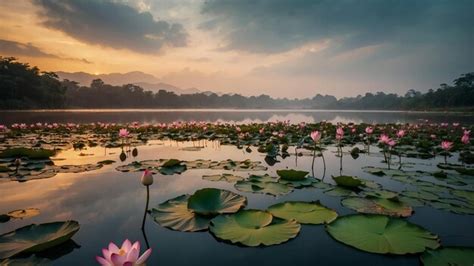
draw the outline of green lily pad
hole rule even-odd
[[[55,154],[56,153],[52,150],[40,149],[18,148],[10,148],[12,149],[7,149],[1,152],[0,153],[0,158],[20,158],[25,157],[31,159],[47,159]]]
[[[438,236],[433,234],[419,226],[399,218],[392,218],[382,215],[364,215],[358,214],[340,217],[330,224],[326,225],[326,229],[333,238],[345,244],[367,252],[383,254],[394,254],[399,255],[420,253],[428,249],[435,249],[440,246]]]
[[[401,195],[417,199],[429,201],[434,201],[438,199],[439,198],[438,195],[425,191],[421,190],[419,191],[405,191],[401,193]]]
[[[332,188],[323,192],[326,194],[332,196],[346,197],[347,196],[357,196],[357,192],[356,194],[353,190],[342,187],[340,187],[336,186]]]
[[[232,174],[222,173],[224,174],[208,175],[204,175],[203,178],[204,180],[213,181],[223,181],[227,182],[232,183],[239,181],[244,180],[244,178],[240,176],[237,176]]]
[[[279,177],[284,180],[291,181],[297,181],[304,180],[308,174],[309,172],[291,169],[289,170],[278,170],[276,171]]]
[[[196,191],[188,200],[188,209],[189,209],[200,215],[214,215],[228,213],[233,213],[246,206],[247,201],[245,197],[227,190],[223,190],[214,188],[206,188]]]
[[[363,181],[356,177],[350,176],[332,176],[333,180],[335,181],[338,186],[340,186],[348,188],[356,188],[362,185],[363,185]]]
[[[352,197],[341,200],[341,204],[346,207],[354,210],[360,213],[375,214],[379,214],[397,217],[408,217],[412,215],[413,209],[409,206],[403,203],[398,201],[380,198],[367,198]]]
[[[192,232],[199,231],[207,230],[209,226],[209,222],[213,218],[199,215],[194,212],[187,207],[190,195],[182,195],[177,197],[160,204],[155,208],[152,209],[150,213],[156,222],[162,226],[178,231]]]
[[[236,243],[247,246],[254,247],[262,245],[266,246],[280,244],[289,240],[297,236],[300,230],[301,225],[294,220],[290,220],[274,219],[270,213],[258,210],[242,210],[234,214],[226,215],[220,215],[211,220],[210,231],[215,237],[235,244]]]
[[[422,254],[421,259],[423,265],[428,266],[472,266],[474,263],[474,248],[468,247],[444,247],[434,250],[427,250]]]
[[[39,224],[34,224],[23,227],[11,232],[1,235],[0,236],[0,259],[9,258],[17,254],[32,253],[40,252],[63,243],[70,239],[79,229],[79,223],[75,221],[68,221],[64,222],[58,222]]]
[[[238,190],[244,192],[267,194],[275,196],[285,195],[291,192],[293,189],[287,185],[276,182],[262,182],[254,180],[242,180],[244,181],[239,181],[233,186]]]
[[[291,201],[289,202],[285,202],[273,205],[268,208],[268,212],[270,212],[273,216],[284,219],[289,220],[294,219],[302,224],[318,224],[329,223],[336,219],[338,215],[334,210],[325,207],[318,202],[295,202]]]
[[[164,175],[169,175],[180,174],[187,170],[187,169],[186,165],[184,165],[177,163],[179,164],[174,164],[171,166],[161,166],[163,167],[159,168],[159,172]]]

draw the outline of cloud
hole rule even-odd
[[[8,40],[0,39],[0,54],[7,56],[15,56],[36,57],[49,58],[81,62],[87,64],[92,64],[92,62],[84,58],[74,58],[61,56],[48,53],[45,52],[31,43],[26,43],[26,44],[18,42]]]
[[[397,43],[401,46],[436,41],[442,41],[446,38],[460,38],[464,40],[472,40],[474,20],[472,13],[474,2],[470,0],[449,1],[439,0],[416,0],[410,1],[388,0],[384,1],[374,0],[361,1],[351,0],[343,0],[339,1],[327,0],[312,1],[300,0],[289,1],[285,0],[249,0],[231,1],[209,0],[202,6],[202,13],[208,17],[207,21],[201,24],[201,29],[214,31],[224,37],[225,44],[220,48],[224,50],[238,50],[256,53],[278,53],[285,52],[310,42],[315,42],[330,39],[335,42],[331,48],[333,53],[337,53],[372,45],[388,43]]]
[[[30,43],[25,44],[13,41],[6,40],[2,39],[0,39],[0,53],[7,55],[23,56],[32,57],[40,57],[55,58],[59,58],[58,56],[44,52],[42,50]]]
[[[43,20],[42,23],[47,27],[61,31],[74,38],[87,43],[120,49],[126,49],[141,53],[149,54],[159,52],[165,47],[179,47],[186,46],[188,35],[181,24],[169,23],[163,20],[155,20],[151,13],[147,12],[140,12],[129,6],[121,3],[104,0],[91,1],[59,0],[34,0],[41,8],[40,15]]]

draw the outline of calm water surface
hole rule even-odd
[[[372,111],[357,111],[345,110],[341,111],[333,110],[245,110],[199,109],[174,109],[160,110],[138,109],[124,109],[116,110],[56,110],[52,111],[48,110],[26,111],[0,111],[0,123],[6,124],[19,123],[53,122],[62,123],[69,122],[80,123],[103,122],[125,123],[129,122],[138,121],[144,123],[151,123],[181,121],[197,121],[245,123],[289,120],[294,123],[305,122],[318,122],[322,120],[326,120],[330,122],[381,123],[415,123],[421,120],[427,120],[438,123],[445,122],[458,122],[466,124],[474,124],[474,114],[470,113],[418,112]]]
[[[139,240],[144,247],[144,236],[140,229],[145,203],[145,189],[140,182],[140,173],[124,173],[116,171],[115,167],[135,160],[176,158],[184,160],[202,159],[221,160],[228,159],[239,160],[248,159],[261,161],[265,164],[263,155],[256,152],[247,153],[232,146],[220,146],[217,142],[181,143],[166,141],[159,141],[138,147],[139,153],[136,158],[128,158],[122,164],[118,159],[120,149],[91,148],[81,152],[94,155],[80,156],[80,151],[69,150],[58,154],[55,158],[55,164],[74,164],[95,163],[104,159],[114,159],[118,162],[95,171],[78,174],[59,174],[53,178],[23,182],[0,182],[0,213],[21,208],[35,207],[40,209],[41,215],[28,219],[11,221],[0,225],[0,234],[33,223],[41,223],[73,219],[79,221],[81,228],[73,238],[77,246],[53,261],[53,265],[95,265],[95,258],[110,241],[121,243],[124,239]],[[344,245],[332,239],[325,231],[322,225],[313,226],[303,225],[299,236],[289,242],[276,246],[256,248],[241,247],[218,241],[208,232],[189,233],[173,231],[162,227],[148,217],[146,225],[146,235],[153,252],[148,265],[301,265],[419,265],[418,256],[388,256],[365,253]],[[263,209],[278,202],[290,200],[317,201],[336,210],[341,215],[354,212],[340,205],[341,198],[329,196],[314,188],[296,190],[288,195],[279,197],[240,192],[234,189],[232,184],[202,180],[202,175],[222,172],[208,169],[204,170],[189,170],[180,175],[166,176],[155,174],[155,182],[151,187],[150,207],[154,206],[171,198],[206,187],[229,189],[248,198],[248,208]],[[459,245],[472,246],[474,242],[473,216],[454,214],[425,207],[415,208],[415,214],[409,220],[439,235],[443,245]],[[368,165],[385,167],[380,154],[372,152],[370,156],[361,155],[356,161],[346,154],[343,160],[343,174],[356,175],[362,178],[375,180],[386,188],[400,191],[408,186],[383,177],[375,177],[363,172],[360,167]],[[267,174],[275,175],[275,170],[287,167],[310,171],[312,158],[307,156],[299,157],[291,156],[268,168]],[[339,159],[334,156],[333,149],[325,153],[329,171],[324,181],[331,182],[330,176],[339,174]],[[418,169],[433,170],[440,158],[431,160],[415,160]],[[181,151],[182,146],[206,145],[201,151]],[[315,173],[317,177],[321,177],[321,161],[317,159]],[[242,176],[247,176],[250,172],[236,172]]]
[[[207,147],[200,151],[183,151],[179,148],[199,144],[162,141],[138,147],[139,153],[136,158],[129,158],[123,163],[118,160],[120,149],[90,148],[84,151],[65,150],[55,156],[55,164],[75,164],[94,163],[106,159],[117,160],[114,164],[105,166],[100,170],[77,174],[59,174],[52,178],[25,182],[0,182],[0,214],[16,209],[33,207],[40,209],[41,215],[28,219],[11,221],[0,225],[0,234],[31,224],[73,219],[79,221],[81,228],[74,237],[69,249],[57,253],[52,265],[95,265],[95,258],[110,241],[120,243],[127,238],[133,241],[138,240],[145,246],[144,236],[140,230],[145,203],[145,189],[140,182],[140,173],[124,173],[114,170],[117,166],[137,160],[175,158],[185,160],[203,159],[220,160],[230,159],[237,160],[251,159],[264,162],[264,156],[256,152],[247,153],[232,146],[221,146],[214,142],[200,142]],[[349,265],[419,265],[418,256],[384,256],[362,252],[335,241],[325,232],[324,227],[303,225],[299,236],[285,244],[262,248],[246,248],[218,241],[209,232],[189,233],[173,231],[162,227],[148,217],[146,225],[146,237],[154,251],[147,265]],[[327,120],[332,122],[381,123],[389,122],[412,123],[427,119],[434,122],[456,122],[474,124],[474,116],[448,113],[329,111],[312,111],[252,110],[245,111],[223,110],[146,110],[63,111],[36,111],[14,112],[0,111],[0,124],[46,122],[73,122],[77,123],[102,122],[130,122],[135,121],[151,123],[195,120],[199,121],[244,123],[289,120],[294,123]],[[342,215],[354,212],[340,205],[341,198],[328,196],[315,188],[296,190],[288,195],[279,197],[239,192],[229,183],[202,180],[202,175],[223,172],[218,170],[189,170],[180,175],[167,176],[155,175],[155,182],[151,187],[150,207],[154,206],[171,198],[206,187],[227,188],[248,198],[248,208],[264,209],[278,202],[291,200],[314,201],[318,200]],[[407,219],[439,235],[443,245],[457,245],[472,246],[474,242],[473,216],[453,214],[428,207],[415,208],[415,214]],[[385,188],[399,191],[405,189],[407,185],[385,178],[368,175],[360,168],[368,165],[385,167],[379,154],[374,153],[370,156],[362,155],[356,160],[345,155],[343,174],[354,175],[381,183]],[[288,167],[310,171],[312,158],[290,156],[273,166],[269,166],[267,173],[275,175],[276,170]],[[339,161],[331,150],[326,152],[328,170],[325,181],[330,183],[330,176],[339,174]],[[440,158],[429,160],[410,160],[419,163],[415,168],[434,171]],[[315,175],[321,177],[321,161],[316,161]],[[242,176],[247,176],[250,172],[237,172]],[[90,156],[80,156],[81,152]]]

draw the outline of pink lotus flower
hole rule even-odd
[[[391,139],[386,143],[391,147],[392,147],[396,145],[396,141]]]
[[[0,125],[0,131],[2,131],[6,130],[6,126],[4,125]]]
[[[457,123],[452,123],[452,125],[455,127],[457,127],[461,124]]]
[[[336,131],[336,134],[339,135],[343,136],[344,135],[344,131],[342,127],[338,127]]]
[[[462,143],[467,145],[468,143],[469,145],[470,140],[470,136],[467,134],[466,134],[461,137],[461,141]]]
[[[312,140],[316,143],[320,141],[321,137],[321,133],[318,131],[314,131],[312,132],[311,132],[310,136]]]
[[[265,128],[261,128],[259,131],[260,134],[263,134],[265,130],[263,129]]]
[[[404,137],[406,133],[405,130],[398,130],[396,134],[398,138],[400,138]]]
[[[441,148],[445,150],[445,151],[449,151],[453,146],[453,142],[446,141],[442,141],[441,144]]]
[[[366,127],[365,132],[368,134],[372,134],[374,129],[372,128],[374,127]]]
[[[379,142],[383,143],[384,144],[388,144],[389,140],[390,141],[392,140],[387,136],[389,135],[383,134],[379,137]]]
[[[236,131],[239,132],[241,132],[241,128],[240,127],[236,127]]]
[[[129,135],[129,131],[127,129],[123,128],[119,130],[119,137],[124,138],[128,137]]]
[[[98,261],[100,265],[107,266],[130,266],[143,265],[150,255],[152,251],[151,249],[146,250],[139,258],[140,248],[140,243],[137,241],[132,245],[130,241],[127,238],[119,249],[114,243],[110,242],[108,248],[109,249],[102,249],[103,257],[96,256],[96,260]]]

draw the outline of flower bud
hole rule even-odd
[[[141,176],[141,181],[144,186],[149,186],[153,184],[153,175],[151,171],[147,170],[146,169],[143,173],[142,178]]]

